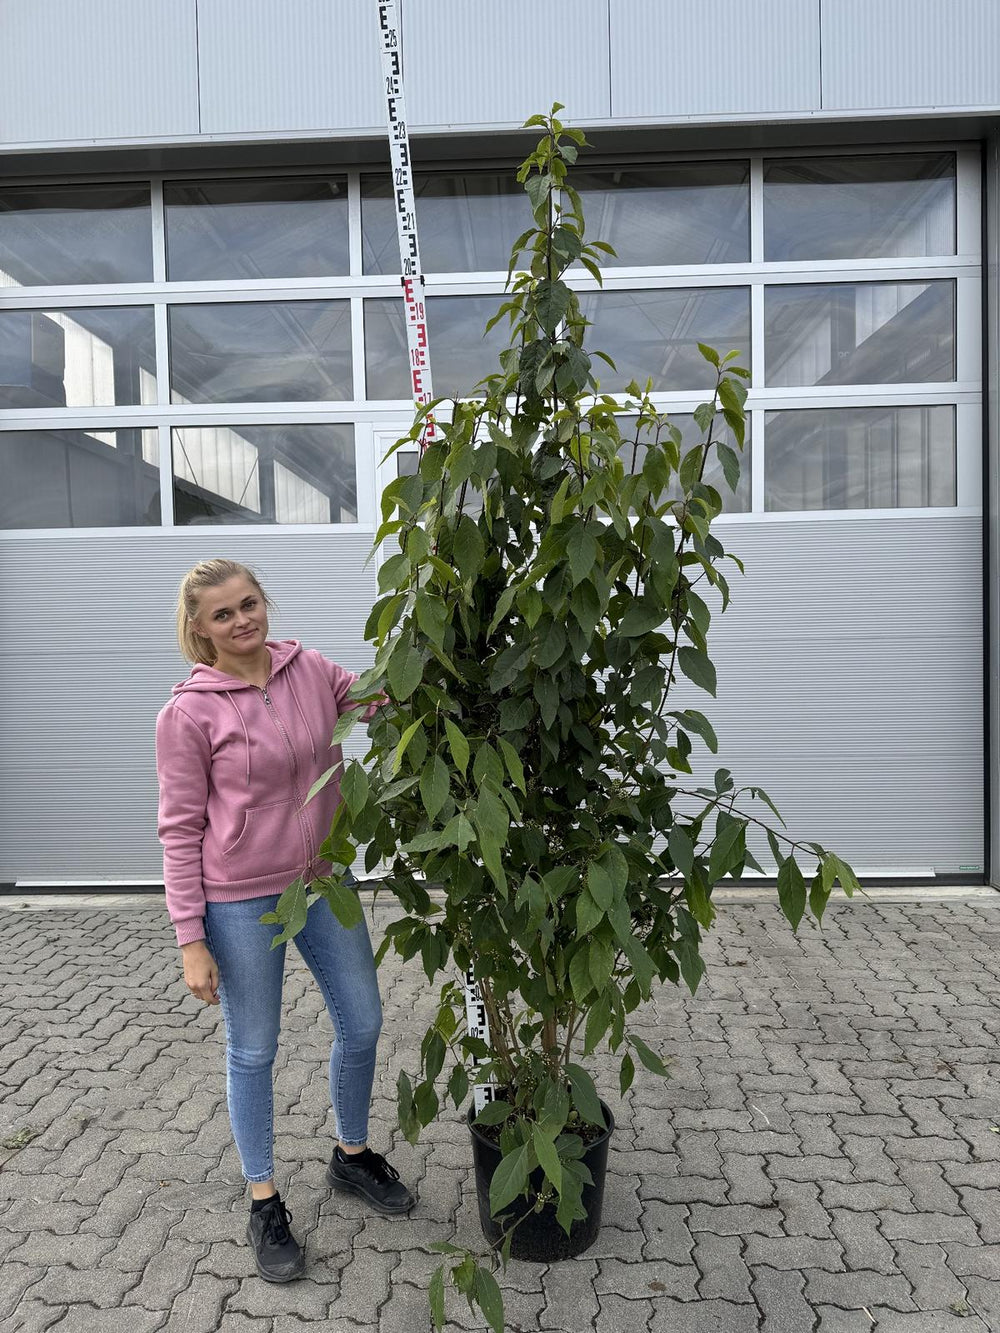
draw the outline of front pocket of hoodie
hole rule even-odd
[[[250,808],[245,813],[243,827],[235,841],[223,851],[228,878],[235,881],[258,878],[292,868],[297,868],[301,857],[301,835],[297,822],[295,800],[288,800]]]

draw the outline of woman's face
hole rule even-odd
[[[195,629],[212,643],[218,659],[238,661],[258,655],[266,641],[268,633],[267,607],[258,588],[244,576],[236,576],[213,588],[201,590],[198,601],[198,613],[193,622]]]

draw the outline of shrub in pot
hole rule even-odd
[[[535,223],[515,244],[500,319],[509,319],[511,335],[496,372],[447,409],[438,403],[435,437],[421,454],[418,471],[386,487],[375,548],[395,536],[401,549],[379,566],[379,597],[365,627],[376,658],[355,688],[355,698],[389,697],[370,724],[371,751],[341,772],[342,799],[324,850],[334,870],[307,890],[299,881],[285,892],[275,913],[285,940],[301,927],[313,893],[325,896],[346,925],[362,910],[341,874],[364,846],[366,867],[388,866],[385,884],[401,907],[380,948],[420,959],[430,982],[444,974],[433,1021],[421,1040],[419,1073],[399,1075],[399,1123],[410,1141],[439,1113],[441,1092],[460,1108],[474,1086],[491,1080],[493,1097],[472,1126],[482,1150],[493,1148],[493,1166],[479,1164],[492,1264],[456,1246],[431,1280],[431,1311],[441,1327],[446,1282],[458,1287],[499,1332],[503,1306],[491,1267],[548,1217],[569,1253],[597,1232],[583,1202],[595,1183],[583,1157],[593,1140],[605,1143],[612,1124],[582,1059],[606,1047],[617,1059],[622,1094],[633,1080],[636,1060],[663,1077],[663,1059],[629,1029],[629,1017],[659,983],[684,981],[693,993],[703,972],[701,937],[714,919],[713,884],[759,865],[746,845],[749,824],[763,824],[777,867],[777,901],[794,928],[807,910],[818,920],[837,881],[850,893],[857,884],[850,866],[817,844],[792,841],[767,795],[719,770],[710,786],[696,786],[689,760],[695,743],[718,749],[712,725],[699,710],[672,706],[680,674],[714,696],[717,676],[706,646],[712,615],[728,603],[727,554],[712,527],[723,500],[706,478],[713,464],[734,490],[739,476],[747,376],[736,355],[701,346],[715,389],[694,415],[701,437],[690,447],[637,383],[619,398],[601,392],[577,297],[564,276],[577,260],[600,282],[601,242],[587,242],[580,200],[568,178],[584,136],[557,120],[558,107],[531,119],[543,135],[520,169]],[[472,971],[488,1021],[489,1045],[468,1030],[461,977]],[[419,410],[409,435],[395,447],[422,438],[427,414]],[[780,828],[743,808],[762,800]],[[337,727],[338,743],[359,720],[353,711]]]

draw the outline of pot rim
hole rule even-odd
[[[616,1122],[612,1111],[605,1101],[599,1097],[599,1102],[607,1122],[604,1132],[595,1139],[585,1145],[585,1152],[589,1152],[598,1147],[610,1137],[616,1126]],[[495,1151],[500,1152],[499,1145],[485,1135],[481,1129],[473,1124],[473,1118],[476,1113],[474,1099],[466,1113],[467,1126],[474,1137]]]

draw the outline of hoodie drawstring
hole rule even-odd
[[[311,732],[306,718],[298,700],[293,686],[290,677],[286,677],[286,679],[293,702],[302,722],[309,739],[313,762],[317,760],[317,754]]]
[[[235,710],[240,722],[244,736],[246,751],[246,785],[250,786],[251,767],[249,735],[245,721],[241,712],[231,692],[227,690],[223,692]]]

